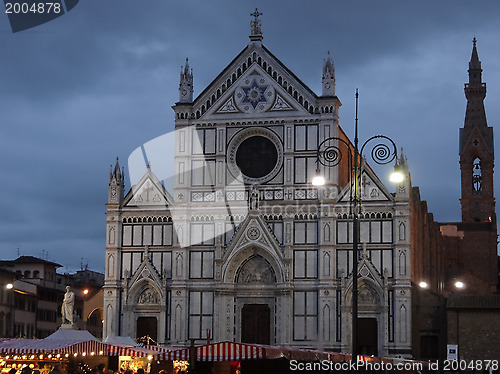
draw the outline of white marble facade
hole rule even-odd
[[[352,226],[349,210],[349,185],[341,175],[347,166],[345,160],[337,167],[320,169],[327,175],[327,187],[313,188],[310,180],[316,169],[316,151],[321,141],[332,136],[346,137],[338,122],[340,102],[335,95],[335,73],[330,55],[324,62],[321,96],[310,90],[263,45],[259,18],[253,19],[251,41],[201,94],[193,99],[193,74],[187,63],[181,74],[179,101],[175,106],[175,175],[171,192],[166,190],[156,174],[154,163],[128,193],[123,192],[123,174],[118,164],[111,173],[107,213],[106,271],[104,306],[104,336],[127,335],[136,338],[146,333],[164,345],[188,345],[190,340],[205,341],[208,329],[213,341],[257,341],[272,344],[349,351],[351,342]],[[375,337],[360,349],[380,355],[409,354],[411,337],[410,247],[409,242],[410,212],[408,182],[400,184],[392,194],[367,167],[363,173],[360,239],[363,244],[359,265],[359,315]]]

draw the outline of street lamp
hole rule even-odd
[[[424,289],[426,289],[428,286],[427,282],[423,281],[422,280],[419,284],[420,287]]]
[[[464,283],[460,281],[456,281],[455,283],[455,287],[459,289],[461,289],[465,287]]]
[[[346,148],[348,152],[348,162],[349,182],[351,186],[350,205],[352,209],[353,231],[353,269],[352,274],[353,278],[352,293],[352,360],[357,360],[358,352],[357,340],[358,314],[358,258],[360,225],[359,224],[359,212],[361,205],[361,195],[360,191],[363,153],[365,146],[373,141],[379,142],[374,145],[371,151],[371,159],[376,163],[380,165],[386,165],[396,160],[394,171],[391,175],[390,180],[396,183],[400,183],[404,180],[404,176],[398,163],[397,153],[397,149],[396,145],[392,139],[384,135],[376,135],[371,137],[362,144],[359,149],[358,128],[358,90],[356,89],[355,123],[354,146],[350,142],[338,137],[330,137],[324,140],[319,146],[317,150],[317,166],[316,173],[311,182],[314,186],[321,186],[325,184],[325,178],[321,175],[320,164],[326,167],[333,167],[339,164],[343,155],[341,149],[342,146]]]
[[[7,300],[9,304],[10,312],[9,311],[10,316],[10,320],[7,322],[6,329],[8,332],[8,334],[6,330],[7,335],[14,337],[15,315],[15,303],[14,288],[14,284],[12,283],[8,283],[4,286],[8,291],[7,296]]]

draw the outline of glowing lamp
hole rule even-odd
[[[318,168],[316,171],[316,173],[311,182],[313,186],[321,186],[325,185],[325,179],[321,174]]]

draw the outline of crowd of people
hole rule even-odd
[[[138,368],[135,372],[129,369],[128,369],[123,372],[120,371],[116,372],[110,369],[106,370],[105,371],[106,367],[104,363],[99,364],[89,371],[83,369],[81,365],[75,365],[70,364],[65,371],[63,370],[61,364],[56,363],[49,367],[45,367],[41,369],[33,369],[27,365],[23,367],[19,370],[15,368],[11,368],[8,372],[8,374],[147,374],[143,368]],[[164,370],[160,370],[158,374],[169,374]],[[177,374],[187,374],[187,371],[177,371]]]
[[[105,370],[105,364],[101,363],[94,367],[91,371],[87,371],[82,368],[81,365],[69,365],[66,370],[62,370],[61,364],[57,363],[50,367],[45,367],[41,369],[32,369],[28,364],[20,369],[12,368],[8,371],[8,374],[146,374],[144,369],[140,368],[134,373],[133,371],[128,369],[124,373],[118,372],[115,373],[112,369]],[[167,374],[165,370],[161,370],[158,374]]]

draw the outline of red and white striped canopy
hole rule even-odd
[[[90,353],[107,355],[109,346],[107,344],[96,341],[84,341],[64,340],[34,339],[11,339],[0,342],[0,353],[3,354],[19,355],[48,354],[75,354],[73,353],[81,354],[84,352],[90,355]]]
[[[261,359],[265,357],[265,350],[262,346],[249,344],[226,342],[221,342],[199,347],[197,349],[197,357],[198,361],[236,361],[252,359]]]

